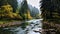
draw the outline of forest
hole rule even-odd
[[[57,32],[55,33],[58,34],[60,33],[60,0],[42,0],[40,1],[41,5],[40,4],[41,8],[40,6],[41,14],[40,16],[39,11],[36,7],[32,7],[34,6],[28,4],[27,1],[28,0],[23,0],[23,1],[19,3],[19,4],[18,6],[18,1],[16,0],[0,0],[0,24],[4,24],[7,23],[11,24],[8,22],[11,22],[12,25],[12,22],[19,21],[17,22],[19,25],[20,21],[26,21],[35,19],[39,19],[43,18],[42,24],[43,24],[42,28],[45,29],[49,29],[47,30],[51,29],[55,29],[53,30]],[[23,23],[21,26],[25,26],[26,24]],[[23,24],[24,24],[25,25],[23,25]]]
[[[60,24],[60,0],[41,0],[41,8],[40,8],[42,12],[41,14],[43,19],[43,28],[46,29],[55,29],[56,32],[59,32],[55,34],[59,34],[60,32],[60,26],[59,28]]]
[[[27,4],[29,3],[27,2],[31,0],[26,1],[28,0],[0,0],[0,34],[35,34],[37,32],[34,31],[35,27],[37,29],[43,29],[41,28],[40,27],[40,21],[41,23],[40,19],[41,17],[39,13],[39,9],[38,8],[40,7],[36,7],[38,4],[35,6],[33,6],[34,4],[35,3],[31,4]],[[33,1],[36,2],[36,0]],[[39,33],[40,34],[38,30],[38,33],[37,34]],[[37,3],[39,3],[38,1]],[[41,26],[42,28],[42,25]],[[37,26],[38,27],[36,27],[36,26]],[[33,33],[30,33],[31,32]]]
[[[0,0],[0,21],[5,21],[9,20],[7,21],[19,20],[28,20],[35,19],[39,17],[39,16],[40,15],[35,12],[36,15],[35,16],[31,15],[33,14],[32,10],[30,10],[26,0],[23,0],[23,2],[21,2],[20,7],[19,9],[17,0]],[[33,8],[33,7],[32,6],[32,8]],[[38,9],[37,8],[37,10],[38,10]]]

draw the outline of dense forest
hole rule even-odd
[[[0,34],[35,34],[36,33],[36,34],[40,34],[40,31],[38,31],[42,29],[42,25],[40,23],[41,21],[40,20],[41,17],[40,17],[40,14],[39,14],[39,7],[38,4],[39,4],[39,2],[36,2],[36,0],[0,0]],[[31,3],[33,1],[37,3],[36,5],[34,5],[35,3],[32,4],[28,4]],[[35,29],[38,29],[38,30],[35,30]],[[28,3],[28,2],[30,2]],[[34,6],[33,6],[34,5]],[[38,7],[37,6],[38,6]],[[38,32],[38,33],[37,33]]]
[[[31,7],[27,2],[27,0],[23,0],[22,2],[18,2],[17,0],[0,0],[0,21],[6,21],[10,20],[8,21],[15,20],[26,20],[35,19],[39,19],[40,18],[39,11],[38,9],[34,7],[30,8]],[[18,6],[18,4],[19,4],[19,5]]]
[[[59,4],[60,6],[60,1],[58,0],[42,0],[41,2],[43,3],[41,4],[42,6],[41,5],[42,17],[45,19],[43,20],[55,21],[59,23],[60,21],[60,13],[59,15],[60,11],[60,10],[59,6],[60,8]]]
[[[29,13],[28,5],[27,5],[27,1],[25,0],[22,3],[21,7],[19,11],[17,10],[18,4],[17,0],[10,0],[10,1],[9,0],[0,0],[0,18],[2,20],[2,19],[4,20],[4,19],[22,19],[22,20],[25,19],[25,16],[27,18],[28,16],[27,16],[27,13],[32,18]],[[25,2],[26,2],[26,3]],[[24,10],[24,11],[23,11]],[[23,13],[24,12],[24,13]]]
[[[60,0],[41,0],[41,8],[40,8],[42,12],[41,14],[43,19],[43,28],[46,29],[55,29],[58,33],[57,34],[60,32],[60,26],[59,28],[60,24]]]

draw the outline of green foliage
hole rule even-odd
[[[17,1],[18,0],[0,0],[0,7],[7,4],[7,3],[11,5],[13,8],[13,12],[16,12],[17,6],[18,6]]]
[[[59,9],[60,5],[60,1],[58,0],[51,0],[53,1],[49,0],[42,0],[41,8],[42,14],[41,14],[44,19],[44,20],[51,21],[56,21],[56,23],[59,19],[60,21],[60,7]],[[59,21],[59,23],[60,23],[60,22]]]
[[[21,8],[20,12],[21,14],[26,13],[27,13],[28,5],[27,6],[27,2],[28,1],[24,0],[21,5]]]
[[[30,5],[29,4],[30,13],[33,18],[36,19],[36,16],[38,18],[37,14],[39,14],[39,10],[37,8]]]
[[[7,2],[7,0],[0,0],[0,8],[3,4],[4,6]]]
[[[11,20],[20,20],[31,19],[32,17],[30,15],[29,9],[28,8],[27,1],[25,0],[22,2],[21,7],[22,8],[17,9],[17,0],[3,0],[5,1],[0,0],[0,19],[4,19]],[[15,13],[14,14],[14,12],[15,12]]]
[[[28,14],[29,10],[28,12],[29,9],[27,3],[27,2],[28,1],[24,0],[23,1],[21,5],[21,10],[19,12],[20,15],[22,16],[23,20],[28,20]],[[29,15],[30,17],[30,12]]]
[[[5,19],[3,18],[10,19],[22,19],[22,17],[17,13],[13,13],[13,9],[11,5],[8,4],[6,5],[1,6],[0,13],[0,19]]]
[[[42,14],[41,14],[43,18],[43,20],[46,22],[43,22],[43,28],[46,29],[44,28],[48,29],[52,28],[57,30],[55,31],[58,31],[59,34],[60,30],[59,32],[60,29],[58,28],[60,27],[56,27],[57,25],[54,24],[58,24],[58,26],[59,26],[60,22],[60,0],[42,0],[41,3],[41,8]]]
[[[17,0],[7,0],[7,2],[13,7],[13,11],[15,14],[18,4]]]
[[[6,5],[1,6],[0,10],[0,14],[1,20],[4,16],[5,17],[13,11],[13,7],[12,9],[11,5],[8,4]]]

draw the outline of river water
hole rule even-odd
[[[5,28],[0,28],[0,34],[41,34],[42,26],[42,20],[40,19],[35,19],[33,20],[25,21],[29,23],[29,25],[27,25],[25,29],[22,29],[21,26],[15,27],[17,26]]]

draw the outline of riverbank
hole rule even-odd
[[[17,25],[17,26],[21,24],[22,23],[24,22],[21,21],[14,21],[12,22],[0,24],[0,27],[6,27],[13,26]]]
[[[60,24],[52,23],[54,22],[48,22],[47,21],[43,22],[44,26],[43,24],[43,29],[47,29],[45,30],[44,30],[43,34],[44,32],[47,33],[45,31],[50,32],[50,28],[51,30],[52,31],[56,33],[60,32]],[[47,30],[48,30],[49,31],[47,31]]]

